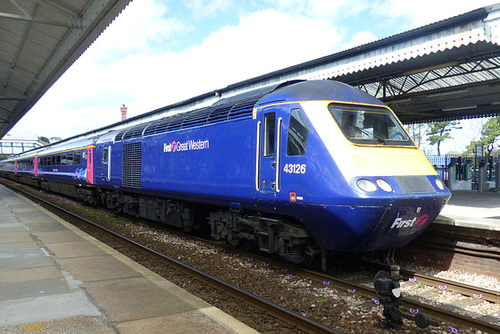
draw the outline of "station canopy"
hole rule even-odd
[[[98,130],[104,130],[133,123],[177,109],[181,110],[260,87],[269,86],[283,81],[301,79],[317,79],[338,80],[357,87],[387,103],[404,123],[414,123],[464,119],[499,115],[500,106],[500,4],[479,9],[448,19],[357,47],[243,81],[124,121]],[[11,0],[0,2],[0,124],[0,139],[4,136],[64,72],[85,50],[131,0]]]
[[[321,58],[293,66],[233,85],[227,88],[242,90],[245,86],[252,87],[293,79],[327,79],[341,81],[359,88],[387,103],[404,123],[419,123],[493,116],[499,115],[500,107],[500,4],[479,9],[445,20]]]
[[[465,119],[500,115],[500,4],[476,10],[469,13],[364,46],[360,50],[366,49],[365,54],[375,53],[364,62],[364,70],[346,72],[333,78],[357,86],[387,103],[404,123],[415,123]],[[382,50],[381,55],[376,53]]]
[[[132,0],[1,0],[0,6],[0,139],[4,136],[44,94],[51,86],[94,41],[126,6]]]

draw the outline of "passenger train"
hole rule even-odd
[[[275,253],[292,262],[302,264],[309,262],[316,254],[334,252],[364,252],[393,249],[407,245],[424,231],[438,215],[451,195],[426,158],[412,140],[390,108],[369,94],[345,84],[329,80],[313,80],[288,82],[221,99],[212,105],[121,129],[64,141],[27,152],[1,162],[3,174],[7,178],[73,197],[83,201],[181,228],[186,231],[203,228],[209,229],[213,238],[225,240],[235,247],[244,241],[254,242],[262,252]]]

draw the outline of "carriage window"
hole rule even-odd
[[[74,164],[76,165],[80,165],[81,163],[81,152],[75,152],[74,155]]]
[[[67,155],[67,165],[73,165],[73,154],[71,153]]]
[[[59,155],[54,158],[56,158],[55,163],[57,165],[61,165],[61,156]]]
[[[104,148],[103,151],[102,163],[105,164],[109,163],[108,162],[109,150],[109,148]]]
[[[61,164],[62,165],[67,165],[67,157],[66,155],[62,155]]]
[[[50,156],[48,157],[47,158],[47,164],[48,166],[52,165],[52,157]]]
[[[264,136],[263,143],[264,147],[263,152],[263,156],[267,157],[274,156],[275,138],[275,117],[276,119],[275,113],[268,113],[264,115]]]
[[[391,113],[389,109],[382,107],[375,107],[359,105],[350,105],[336,104],[332,103],[327,107],[339,126],[346,138],[352,142],[357,144],[376,145],[391,145],[414,146],[413,142],[406,133],[402,126],[395,116]]]
[[[294,109],[291,111],[290,118],[287,143],[287,156],[297,156],[305,154],[310,127],[303,113],[300,109]]]

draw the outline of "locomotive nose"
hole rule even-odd
[[[438,215],[447,202],[448,197],[436,196],[427,196],[416,198],[402,198],[394,200],[391,206],[387,208],[379,223],[375,225],[368,237],[360,243],[355,251],[364,252],[380,249],[400,248],[407,245],[425,231]]]

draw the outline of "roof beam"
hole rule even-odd
[[[55,1],[41,0],[33,0],[37,3],[42,6],[49,8],[54,11],[66,16],[70,18],[74,18],[79,17],[79,13],[75,10],[71,9],[64,5]]]
[[[7,101],[27,101],[27,97],[25,96],[12,96],[10,97],[0,97],[0,100]]]
[[[8,19],[12,19],[20,21],[24,21],[43,24],[65,27],[68,28],[83,29],[83,20],[78,14],[63,6],[59,4],[55,5],[44,0],[33,0],[33,8],[37,8],[38,4],[67,17],[69,18],[67,22],[43,19],[39,19],[34,17],[35,10],[30,13],[22,6],[15,0],[9,0],[19,11],[21,15],[13,13],[0,12],[0,17]]]
[[[2,12],[0,12],[0,17],[8,19],[12,19],[21,21],[25,21],[35,23],[45,24],[49,25],[58,26],[69,28],[79,29],[83,29],[83,20],[81,17],[75,18],[70,18],[67,23],[57,21],[41,19],[36,19],[32,17]]]

